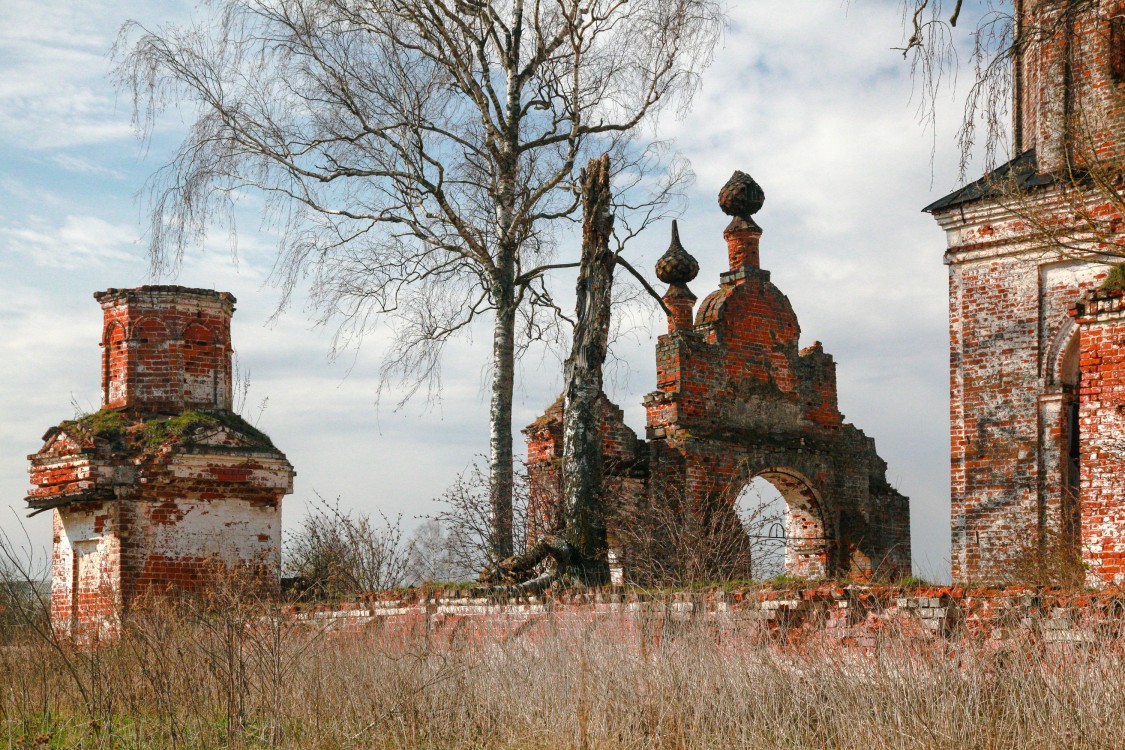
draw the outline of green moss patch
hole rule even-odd
[[[118,410],[112,409],[104,409],[73,420],[68,420],[61,423],[58,428],[69,434],[88,439],[100,439],[112,442],[119,442],[125,435],[130,423],[126,416]]]
[[[275,449],[272,443],[266,435],[235,414],[227,412],[205,412],[192,410],[173,417],[150,419],[143,423],[140,438],[145,448],[154,450],[166,444],[176,442],[192,444],[198,439],[224,428],[250,439],[248,448],[262,450]]]
[[[65,432],[88,441],[104,441],[121,448],[130,448],[144,452],[153,452],[168,444],[179,443],[191,445],[224,428],[247,439],[246,448],[252,450],[277,450],[270,439],[262,432],[237,415],[229,412],[189,411],[173,416],[139,420],[118,409],[103,409],[94,413],[60,423],[59,428]]]

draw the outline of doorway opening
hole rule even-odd
[[[827,542],[818,497],[807,481],[797,472],[786,469],[770,469],[759,473],[750,480],[738,496],[736,509],[750,542],[752,561],[752,574],[755,580],[764,580],[784,575],[818,578],[827,574]]]
[[[1080,539],[1080,484],[1081,436],[1079,414],[1079,397],[1081,382],[1081,372],[1079,364],[1079,338],[1075,334],[1069,343],[1060,363],[1060,375],[1064,396],[1062,404],[1062,441],[1060,453],[1060,464],[1062,469],[1059,529],[1060,540],[1066,548],[1078,554]]]

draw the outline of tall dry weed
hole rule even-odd
[[[299,622],[266,601],[226,601],[221,609],[202,601],[154,602],[123,617],[119,638],[98,646],[48,641],[29,630],[14,634],[0,650],[0,736],[8,747],[98,748],[609,748],[1113,748],[1125,734],[1125,654],[1105,644],[1056,652],[1032,645],[1000,649],[989,643],[929,641],[886,630],[869,649],[776,643],[702,621],[627,631],[608,620],[583,626],[544,620],[511,640],[469,640],[468,631],[396,632],[374,628],[358,635],[326,631],[313,622]]]

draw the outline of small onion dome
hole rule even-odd
[[[699,265],[696,259],[685,250],[680,241],[677,222],[673,219],[672,228],[672,238],[670,246],[663,256],[656,263],[656,275],[663,282],[669,284],[684,284],[695,279],[699,271]]]
[[[760,210],[764,203],[764,191],[756,181],[746,173],[736,170],[726,184],[721,188],[718,198],[718,202],[723,212],[733,217],[747,219]]]

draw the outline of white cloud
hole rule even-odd
[[[81,216],[67,215],[60,225],[43,217],[30,217],[24,225],[15,227],[0,227],[0,240],[9,253],[27,256],[35,265],[70,271],[101,265],[114,261],[128,263],[134,261],[137,254],[134,248],[137,232],[132,226],[110,223],[96,216]]]
[[[125,175],[121,170],[99,164],[89,158],[65,153],[52,155],[51,160],[59,166],[68,171],[82,174],[108,177],[119,180],[124,179]]]
[[[162,12],[185,16],[183,4],[164,2],[110,2],[91,0],[75,3],[68,0],[5,0],[0,35],[0,141],[25,149],[48,149],[92,145],[132,138],[128,103],[121,107],[107,77],[110,71],[109,53],[120,25],[131,15],[142,16]]]

